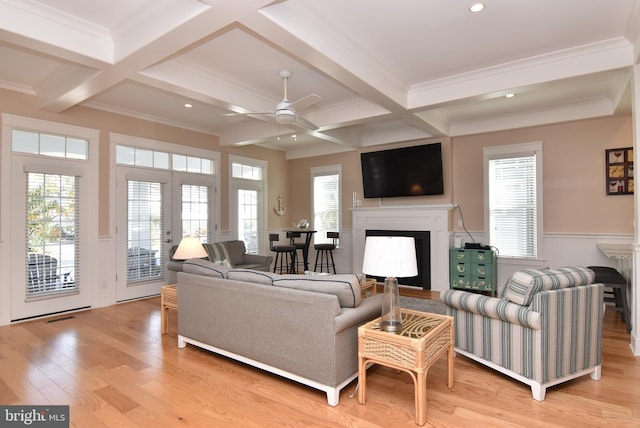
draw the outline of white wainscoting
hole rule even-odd
[[[634,235],[558,234],[543,234],[542,256],[536,260],[519,259],[502,257],[498,257],[498,288],[499,294],[509,277],[515,272],[525,268],[556,267],[572,265],[587,266],[608,266],[616,268],[626,275],[631,273],[626,271],[630,268],[630,263],[625,264],[618,260],[610,259],[599,250],[598,243],[632,244]],[[470,235],[457,233],[451,237],[461,237],[463,242],[488,242],[484,234],[474,233]]]
[[[518,270],[526,268],[553,267],[572,265],[589,266],[589,265],[608,266],[616,268],[626,275],[625,269],[630,269],[630,264],[626,268],[617,261],[607,258],[598,248],[597,243],[614,243],[631,244],[633,240],[633,235],[553,234],[544,234],[543,239],[543,258],[536,260],[527,260],[498,257],[498,288],[501,289],[511,275]],[[340,248],[333,252],[338,273],[354,272],[358,274],[362,267],[354,267],[352,259],[352,231],[343,229],[340,233]],[[463,237],[463,243],[472,241],[468,234],[450,233],[450,242],[453,247],[453,237]],[[483,234],[472,233],[471,235],[476,242],[487,242]],[[312,247],[309,256],[311,266],[315,258],[315,254]]]

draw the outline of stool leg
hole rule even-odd
[[[273,273],[276,273],[276,268],[277,270],[279,255],[280,255],[277,251],[276,253],[276,257],[274,263]]]
[[[321,251],[322,250],[318,250],[316,253],[316,255],[314,267],[314,271],[317,272],[318,262]]]
[[[331,259],[331,265],[333,268],[334,274],[336,274],[336,270],[334,261],[332,252],[330,249],[329,252],[328,252]],[[327,269],[329,273],[329,266]]]
[[[320,272],[324,272],[324,267],[326,263],[327,255],[324,251],[325,250],[320,250]]]

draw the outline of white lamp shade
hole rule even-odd
[[[365,243],[364,258],[362,271],[366,274],[374,276],[387,277],[412,277],[418,275],[415,247],[415,241],[413,237],[393,236],[367,236]]]
[[[176,251],[173,256],[174,259],[179,260],[185,260],[195,258],[203,258],[208,256],[205,250],[200,241],[198,237],[183,237]]]

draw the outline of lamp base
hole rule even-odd
[[[384,321],[380,323],[380,327],[382,331],[400,334],[402,331],[402,323],[399,321],[395,321],[391,320],[389,321]]]
[[[394,277],[387,277],[385,280],[384,291],[381,314],[381,320],[380,327],[382,331],[400,334],[402,331],[402,318],[400,308],[400,300],[397,279]]]

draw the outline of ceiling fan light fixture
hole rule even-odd
[[[279,124],[286,125],[290,125],[295,123],[295,113],[291,110],[280,110],[276,112],[276,119]]]

